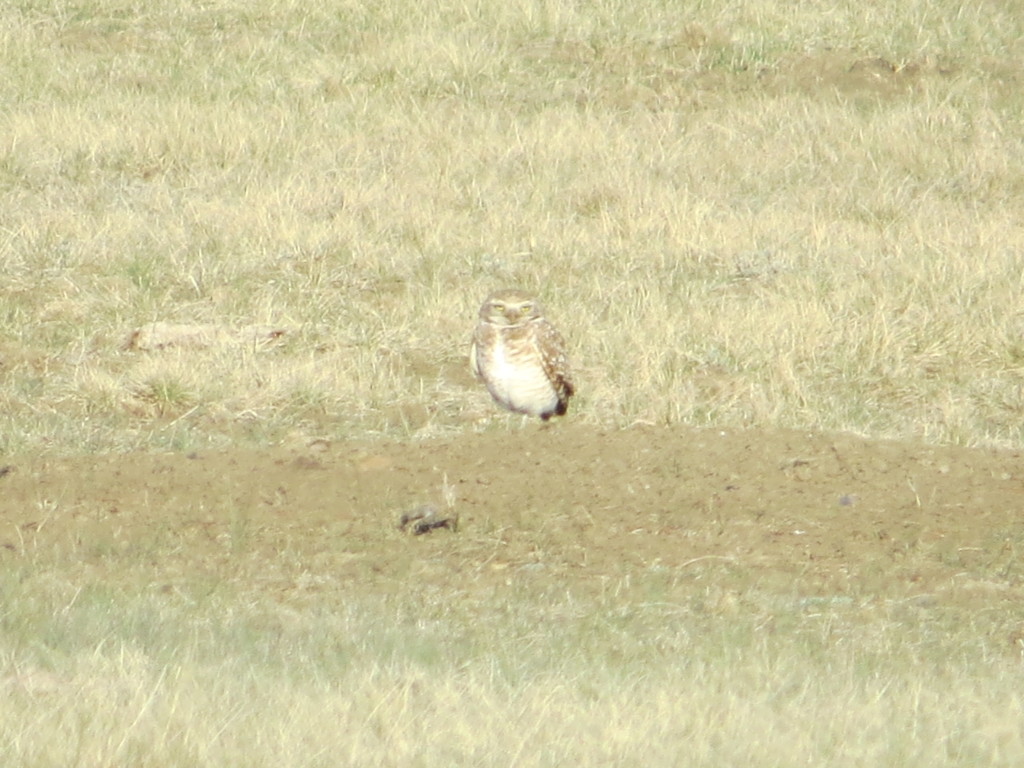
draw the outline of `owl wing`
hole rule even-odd
[[[563,406],[574,393],[575,388],[566,352],[566,347],[564,339],[556,328],[544,318],[536,326],[538,347],[540,351],[541,362],[546,375],[558,393],[559,399]]]
[[[485,324],[481,323],[477,327],[474,332],[469,354],[470,366],[475,377],[482,380],[483,376],[480,357],[481,355],[480,349],[485,347],[487,343],[486,334],[489,329]]]

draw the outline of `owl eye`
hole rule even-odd
[[[529,312],[533,310],[533,304],[529,302],[521,304],[521,312]]]

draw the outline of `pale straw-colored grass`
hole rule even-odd
[[[42,576],[5,583],[6,636],[22,638],[19,649],[8,647],[0,700],[0,751],[7,765],[237,765],[256,766],[411,765],[536,766],[612,764],[630,766],[795,765],[1012,766],[1023,758],[1019,655],[979,653],[978,638],[1003,626],[991,613],[965,625],[943,609],[901,601],[794,601],[748,591],[731,600],[648,602],[643,595],[658,578],[639,576],[600,599],[524,584],[487,595],[406,586],[385,598],[319,584],[317,600],[302,609],[240,585],[179,582],[175,591],[77,585]],[[140,572],[115,553],[110,561]]]
[[[9,68],[2,119],[5,216],[2,233],[3,438],[6,449],[92,450],[162,444],[168,420],[186,442],[273,440],[296,431],[334,435],[427,434],[468,428],[490,411],[465,369],[466,342],[480,298],[497,285],[520,284],[539,292],[570,339],[581,386],[574,418],[609,424],[647,422],[786,425],[969,443],[1016,444],[1021,414],[1020,290],[1022,131],[1013,73],[1020,65],[1020,22],[1010,9],[914,4],[780,7],[773,3],[708,3],[691,11],[610,3],[584,9],[558,3],[319,9],[287,3],[206,7],[97,3],[70,12],[22,4],[0,16]],[[155,320],[239,325],[270,322],[293,332],[273,349],[222,349],[193,356],[125,352],[120,343],[131,329]],[[146,382],[168,382],[163,403]]]
[[[70,453],[331,437],[421,436],[474,429],[495,410],[466,371],[466,348],[479,301],[493,288],[514,283],[538,292],[570,342],[580,388],[571,417],[589,423],[795,426],[958,443],[1020,446],[1024,399],[1021,298],[1024,227],[1023,17],[1014,2],[702,2],[697,4],[616,2],[302,3],[286,0],[202,3],[93,0],[72,4],[25,0],[0,7],[0,195],[0,451]],[[483,597],[407,586],[391,598],[332,590],[312,601],[277,601],[274,585],[245,585],[228,563],[167,575],[175,551],[135,542],[132,560],[101,540],[93,557],[113,557],[115,568],[94,570],[78,548],[22,555],[0,581],[0,755],[5,766],[627,765],[1016,766],[1022,763],[1020,652],[1003,641],[1014,629],[1010,612],[933,609],[882,597],[812,610],[771,590],[740,587],[738,601],[644,602],[655,575],[642,574],[607,602],[543,590]],[[152,321],[288,328],[278,343],[148,351],[125,348],[130,331]]]

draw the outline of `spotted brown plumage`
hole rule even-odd
[[[481,379],[496,402],[512,412],[536,416],[546,421],[553,415],[565,415],[574,388],[563,339],[560,333],[544,316],[541,304],[532,296],[518,289],[498,290],[488,296],[479,310],[479,322],[474,333],[470,356],[473,372]]]

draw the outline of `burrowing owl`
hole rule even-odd
[[[493,398],[502,406],[513,412],[536,416],[546,421],[553,415],[564,415],[574,390],[562,336],[544,316],[541,305],[535,298],[520,290],[506,289],[494,292],[485,300],[479,311],[479,322],[474,333],[470,356],[472,370],[486,385]]]

